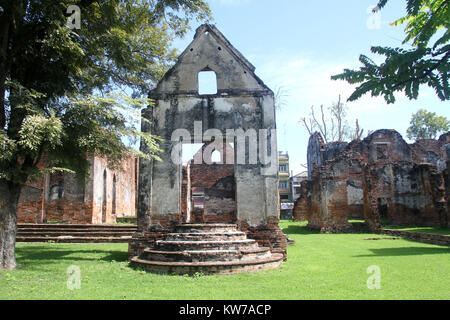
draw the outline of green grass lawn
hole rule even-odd
[[[150,274],[132,269],[128,266],[127,244],[17,244],[18,270],[0,273],[0,299],[200,299],[204,300],[217,299],[358,299],[450,299],[450,248],[405,240],[363,240],[368,237],[387,237],[373,234],[319,234],[306,230],[305,224],[283,221],[282,228],[296,242],[288,248],[288,260],[277,270],[227,276],[167,276]],[[67,268],[72,265],[79,266],[81,273],[81,288],[72,291],[67,288]],[[381,269],[381,290],[369,290],[366,284],[368,277],[367,268],[374,265]]]
[[[410,231],[423,233],[427,233],[445,235],[450,235],[450,228],[430,227],[422,227],[406,226],[408,227],[402,226],[391,226],[387,225],[382,227],[386,229],[391,229],[405,231]]]

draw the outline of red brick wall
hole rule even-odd
[[[188,205],[188,199],[190,199],[190,171],[189,166],[183,166],[182,171],[182,176],[181,197],[181,205],[182,221],[188,221],[190,220],[189,213],[190,209]]]
[[[435,166],[425,164],[421,165],[409,164],[391,164],[376,167],[369,167],[365,172],[366,185],[364,190],[365,194],[365,214],[368,215],[380,216],[380,208],[378,199],[382,198],[386,199],[388,224],[399,225],[438,226],[444,224],[447,220],[447,207],[445,197],[444,175],[437,170]]]
[[[181,204],[182,210],[187,212],[184,216],[188,215],[188,210],[187,205],[191,195],[191,188],[204,188],[204,209],[191,207],[191,222],[200,223],[232,223],[236,222],[236,208],[235,193],[234,170],[234,165],[228,164],[195,164],[191,162],[188,167],[183,169],[183,181],[181,194]]]
[[[81,202],[75,202],[66,200],[56,200],[48,202],[46,206],[47,214],[47,221],[60,221],[64,223],[71,224],[92,224],[92,209],[87,203]]]
[[[381,217],[385,216],[391,224],[408,225],[443,226],[448,224],[448,183],[448,177],[434,165],[419,164],[424,161],[437,163],[437,158],[442,162],[447,135],[439,140],[421,140],[409,146],[397,131],[391,130],[378,130],[362,141],[353,141],[333,159],[326,161],[320,166],[315,167],[307,188],[297,202],[295,208],[295,215],[298,220],[307,217],[309,227],[325,231],[338,231],[346,228],[345,219],[364,218],[371,230],[379,230]],[[346,180],[347,190],[343,187]]]
[[[45,181],[43,177],[38,180],[34,181],[28,181],[24,187],[22,188],[16,212],[18,221],[18,223],[42,223],[45,218],[45,211],[43,203],[44,198],[45,194],[44,195]]]
[[[43,223],[43,210],[42,201],[29,201],[23,200],[19,202],[17,209],[17,213],[18,223]]]
[[[300,185],[300,195],[298,199],[296,200],[293,211],[293,217],[295,221],[306,221],[310,219],[311,211],[310,213],[311,207],[310,181],[302,181]]]
[[[192,187],[197,187],[210,188],[214,186],[218,180],[227,176],[234,176],[234,166],[232,165],[210,164],[212,165],[204,164],[190,164],[190,178]]]
[[[433,157],[430,157],[430,152],[432,156],[436,155],[436,157],[441,157],[441,144],[438,140],[428,139],[419,140],[412,144],[410,146],[413,152],[413,161],[416,163],[431,163],[436,164],[437,159],[433,159]]]
[[[272,253],[279,253],[283,254],[286,260],[287,254],[287,236],[283,232],[279,226],[279,218],[269,218],[264,226],[253,227],[244,222],[238,222],[238,229],[246,233],[247,233],[248,237],[257,241],[259,246],[264,247],[269,247]]]
[[[106,160],[97,158],[91,161],[92,165],[90,179],[83,184],[78,182],[72,174],[62,173],[51,174],[33,182],[28,182],[21,192],[17,211],[18,223],[45,223],[51,221],[57,221],[70,224],[96,224],[103,223],[102,219],[103,203],[95,200],[95,195],[103,192],[94,189],[103,189],[103,180],[99,180],[95,170],[107,170],[107,199],[105,203],[106,223],[113,223],[117,217],[136,215],[136,180],[138,172],[136,166],[137,162],[134,157],[125,157],[120,167],[114,170],[108,170]],[[113,184],[114,176],[116,177],[115,188],[115,202],[114,199]],[[62,193],[56,192],[57,188],[62,188]]]

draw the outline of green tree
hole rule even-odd
[[[192,19],[204,20],[210,16],[208,5],[202,0],[0,0],[0,269],[14,269],[16,264],[15,258],[16,210],[21,188],[28,181],[49,170],[67,170],[77,173],[81,179],[88,173],[88,158],[97,155],[105,157],[113,167],[118,164],[125,151],[148,159],[157,158],[158,138],[137,129],[136,124],[142,108],[148,105],[147,94],[174,61],[176,54],[170,47],[173,38],[184,35]],[[70,28],[72,20],[76,18],[67,8],[72,5],[77,5],[80,11],[80,29]],[[125,142],[141,139],[141,151],[136,150]],[[36,166],[44,157],[53,167],[40,169]]]
[[[402,44],[411,43],[412,49],[394,48],[377,46],[371,48],[372,53],[386,56],[384,63],[378,64],[365,55],[361,55],[359,60],[364,65],[358,70],[345,69],[343,73],[330,77],[334,80],[344,80],[351,84],[361,84],[355,90],[348,100],[353,101],[370,92],[372,96],[383,96],[387,103],[395,103],[394,93],[398,91],[404,92],[409,99],[417,99],[419,92],[419,87],[426,84],[434,89],[437,95],[442,101],[450,99],[450,92],[448,79],[450,67],[449,61],[450,53],[450,44],[448,44],[450,37],[449,27],[450,23],[450,0],[406,0],[407,15],[392,23],[392,25],[397,26],[406,23],[406,37]],[[375,10],[379,10],[384,7],[389,0],[380,0]]]
[[[442,116],[438,116],[433,112],[429,112],[424,109],[420,109],[415,113],[413,114],[410,122],[410,126],[407,130],[407,134],[408,138],[412,140],[425,139],[435,139],[439,133],[447,132],[450,127],[450,121],[446,118]]]

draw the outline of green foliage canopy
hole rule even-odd
[[[450,128],[450,121],[446,118],[442,116],[438,116],[433,112],[429,112],[424,109],[421,109],[412,115],[410,126],[407,130],[407,135],[409,139],[417,140],[420,139],[435,139],[439,133],[447,132]]]
[[[136,129],[141,110],[151,102],[146,98],[149,91],[172,64],[177,54],[170,46],[174,37],[185,35],[191,19],[204,20],[210,17],[209,6],[202,0],[0,0],[0,23],[0,179],[21,185],[30,177],[43,172],[37,165],[44,157],[53,167],[76,171],[81,176],[86,175],[88,167],[87,158],[96,155],[106,157],[113,166],[119,162],[125,152],[148,158],[157,158],[158,138]],[[71,17],[66,8],[76,4],[80,9],[80,29],[69,29],[67,22]],[[147,145],[146,151],[140,152],[126,144],[125,140],[135,141],[139,139]]]
[[[450,23],[450,0],[406,0],[407,15],[391,23],[395,26],[406,24],[405,32],[406,36],[402,44],[411,43],[412,49],[395,48],[376,46],[371,48],[372,53],[386,56],[384,63],[378,64],[365,55],[361,55],[359,60],[364,65],[358,70],[345,69],[343,73],[330,77],[334,80],[344,80],[351,84],[360,84],[351,95],[348,100],[353,101],[358,99],[363,95],[370,92],[372,96],[383,96],[387,103],[395,103],[394,92],[404,92],[409,99],[417,99],[419,94],[419,87],[425,84],[434,89],[437,95],[442,101],[450,99],[450,90],[448,80],[450,66],[449,62],[450,52],[450,44],[448,44],[450,37],[449,27]],[[383,8],[389,0],[380,0],[377,9]]]

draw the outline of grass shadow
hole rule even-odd
[[[434,234],[443,235],[450,235],[450,228],[432,227],[427,227],[407,226],[387,225],[383,225],[383,228],[388,229],[398,230],[402,231],[402,230],[406,231],[424,233]]]
[[[18,264],[24,268],[33,268],[52,264],[64,261],[103,261],[110,262],[115,261],[120,262],[128,260],[128,251],[92,249],[80,248],[67,249],[67,247],[63,248],[53,247],[55,248],[50,248],[47,246],[33,246],[31,247],[20,247],[16,248],[16,255]]]
[[[314,231],[309,229],[305,226],[303,226],[289,225],[288,227],[283,229],[283,233],[287,234],[288,235],[295,235],[299,234],[308,235],[315,234],[319,234],[319,232],[318,231]]]
[[[111,262],[115,261],[118,262],[123,262],[128,261],[129,257],[129,253],[126,251],[108,251],[109,254],[106,256],[100,259],[99,260]]]
[[[359,255],[354,257],[364,257],[385,256],[406,256],[419,255],[442,254],[450,254],[450,248],[446,248],[424,247],[403,247],[399,248],[391,248],[369,249],[374,254],[370,255]]]

